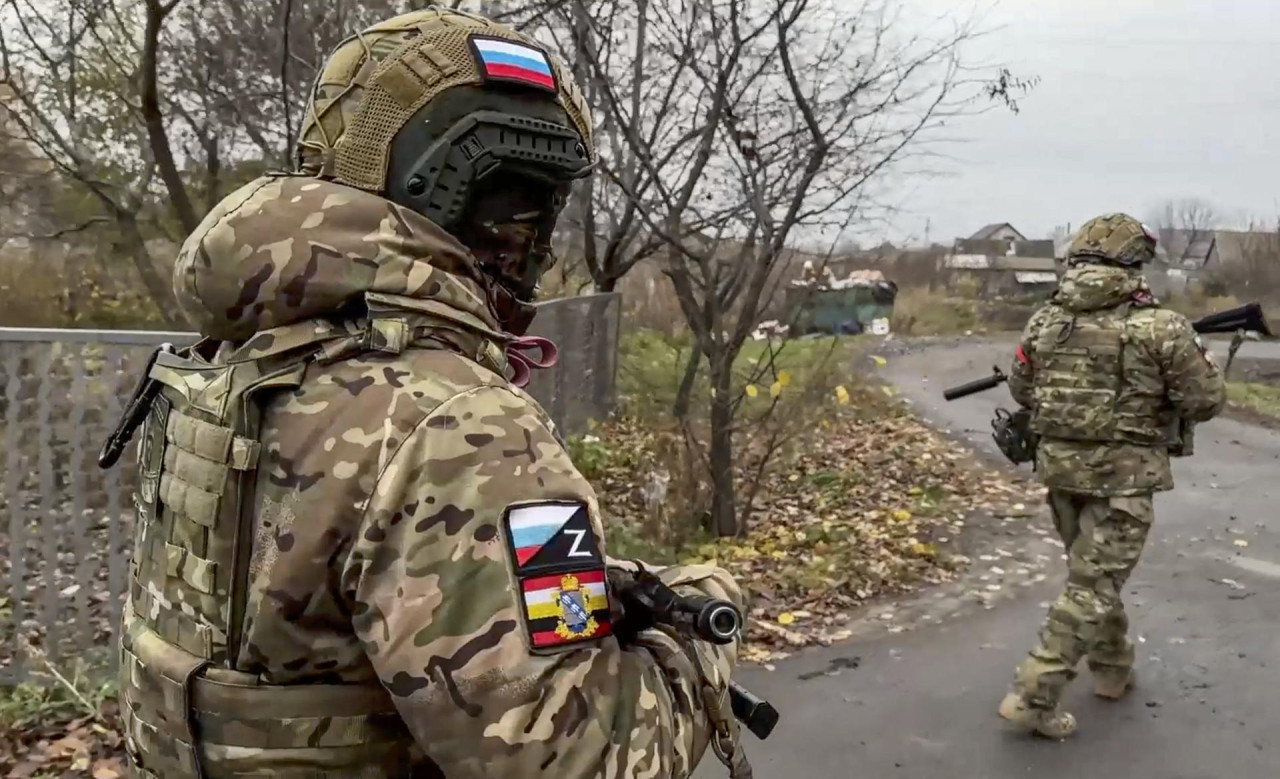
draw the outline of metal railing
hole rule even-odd
[[[21,677],[29,647],[55,662],[100,652],[109,663],[122,603],[131,541],[134,448],[130,447],[116,468],[104,472],[95,465],[98,449],[115,424],[149,354],[159,343],[190,344],[194,334],[135,331],[0,329],[0,454],[3,464],[0,491],[0,682]],[[605,417],[614,405],[620,302],[616,293],[551,301],[541,306],[532,332],[551,338],[561,349],[557,367],[535,373],[528,390],[542,403],[564,435],[581,432],[591,420]]]

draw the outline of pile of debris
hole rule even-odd
[[[800,277],[791,281],[788,285],[793,288],[806,288],[828,290],[838,290],[856,287],[881,286],[896,292],[897,288],[895,284],[887,279],[879,269],[851,270],[845,278],[837,278],[829,266],[824,265],[820,270],[816,268],[811,260],[805,260]]]

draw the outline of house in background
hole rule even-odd
[[[943,257],[943,267],[953,282],[968,278],[975,284],[979,293],[985,296],[1042,297],[1056,289],[1060,271],[1054,240],[1030,240],[1008,223],[999,223],[986,226],[967,239],[957,239],[951,252]]]
[[[1208,269],[1214,265],[1217,258],[1217,231],[1167,228],[1161,228],[1158,232],[1158,240],[1155,262],[1145,269],[1145,277],[1157,296],[1165,296],[1181,294],[1187,290],[1189,284],[1200,281]]]
[[[985,226],[969,237],[969,240],[988,241],[1026,241],[1026,237],[1009,223],[997,223]]]
[[[1203,283],[1215,275],[1227,275],[1245,279],[1258,272],[1258,265],[1271,262],[1271,258],[1280,256],[1280,233],[1268,231],[1253,231],[1163,228],[1159,232],[1156,260],[1145,272],[1156,295],[1182,294],[1192,285]]]

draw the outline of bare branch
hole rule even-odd
[[[97,225],[108,223],[112,221],[109,217],[103,216],[94,216],[78,224],[49,233],[37,234],[28,234],[21,236],[34,240],[58,240],[72,234],[84,231]]]
[[[161,177],[169,194],[170,205],[184,232],[193,232],[199,221],[174,157],[160,104],[159,92],[158,57],[161,31],[166,18],[181,0],[172,0],[163,4],[158,0],[146,0],[146,29],[144,35],[142,62],[142,110],[151,149]]]
[[[285,120],[284,167],[289,167],[289,148],[294,139],[292,112],[288,87],[288,64],[290,60],[290,43],[289,39],[293,6],[293,0],[284,0],[284,5],[282,25],[282,54],[280,64],[280,85],[281,105]]]

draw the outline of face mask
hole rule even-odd
[[[525,186],[509,182],[505,188],[493,189],[478,199],[461,231],[460,237],[473,253],[482,272],[491,282],[490,298],[494,311],[505,330],[517,335],[525,333],[532,321],[541,278],[556,262],[550,247],[550,239],[568,186],[548,191],[545,187]]]

